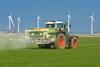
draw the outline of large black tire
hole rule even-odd
[[[38,44],[38,47],[41,48],[50,48],[51,46],[51,44]]]
[[[70,39],[70,43],[72,48],[77,48],[78,46],[78,38],[76,37],[71,37]]]
[[[58,33],[56,36],[56,41],[54,46],[56,47],[54,48],[63,49],[66,47],[66,36],[62,33]]]

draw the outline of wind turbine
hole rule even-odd
[[[94,14],[93,12],[92,16],[89,16],[91,25],[91,35],[93,35],[93,24],[95,20],[94,18]]]
[[[70,31],[70,22],[72,18],[71,17],[70,13],[67,15],[68,19],[68,34]]]
[[[39,28],[40,16],[37,16],[37,28]]]
[[[12,15],[10,15],[9,17],[8,15],[9,23],[9,31],[13,30],[12,29],[12,27],[13,26],[14,29],[14,23],[12,17]],[[11,23],[12,25],[11,27]]]
[[[20,33],[20,30],[19,25],[21,21],[21,18],[19,17],[17,18],[18,22],[18,31],[16,32]]]

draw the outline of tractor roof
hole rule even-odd
[[[47,21],[46,24],[50,24],[59,23],[64,23],[61,21]]]

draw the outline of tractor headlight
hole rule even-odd
[[[42,38],[48,38],[49,40],[50,34],[49,36],[48,32],[44,32],[43,35],[44,33],[44,37]]]
[[[45,38],[48,38],[49,40],[50,36],[49,34],[45,36],[47,37]]]
[[[46,35],[49,33],[47,32],[42,33],[45,35]]]

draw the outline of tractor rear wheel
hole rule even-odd
[[[72,37],[71,40],[71,45],[73,48],[77,48],[78,46],[78,38],[76,37]]]
[[[50,48],[51,46],[51,44],[38,44],[38,47],[41,48]]]
[[[55,47],[55,48],[64,49],[66,46],[66,36],[62,33],[58,33],[56,38]]]

